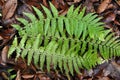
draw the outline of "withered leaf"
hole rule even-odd
[[[27,79],[33,78],[35,76],[31,74],[24,74],[23,76],[22,74],[22,78]]]
[[[108,23],[114,21],[116,17],[116,14],[113,12],[109,12],[109,13],[105,15],[104,20],[105,23]]]
[[[75,3],[78,2],[82,1],[80,0],[74,0]]]
[[[16,79],[14,80],[21,80],[21,77],[20,70],[18,70]]]
[[[14,36],[15,32],[15,30],[13,29],[8,29],[0,31],[0,35],[2,42],[1,41],[0,46],[4,45]]]
[[[112,0],[103,0],[103,1],[98,7],[97,13],[102,13],[104,10],[105,12],[105,10],[111,1]]]
[[[7,0],[5,4],[3,5],[2,12],[3,18],[1,19],[6,20],[12,17],[16,9],[17,5],[17,0]]]
[[[2,6],[3,5],[5,1],[4,0],[0,0],[0,6]]]
[[[120,6],[120,0],[115,0],[119,6]]]
[[[7,61],[7,55],[9,47],[7,46],[5,46],[2,50],[2,54],[1,55],[2,59],[1,64],[5,65]]]

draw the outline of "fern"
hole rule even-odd
[[[105,30],[102,22],[99,22],[100,18],[94,13],[90,13],[86,15],[85,14],[85,9],[84,7],[80,13],[79,10],[80,6],[75,9],[74,10],[74,6],[71,6],[66,15],[58,15],[58,10],[50,3],[51,10],[42,5],[42,7],[46,15],[45,17],[42,12],[38,9],[34,7],[33,8],[36,13],[38,17],[38,20],[33,14],[29,13],[23,13],[31,20],[30,22],[23,18],[18,18],[17,20],[23,24],[24,26],[22,29],[21,26],[17,24],[12,25],[13,27],[17,29],[21,38],[20,42],[18,42],[18,37],[15,37],[15,38],[10,48],[8,53],[8,57],[10,57],[16,50],[16,59],[20,56],[23,58],[27,57],[28,65],[30,65],[31,61],[34,61],[35,65],[38,66],[38,64],[43,71],[44,64],[46,64],[47,70],[50,71],[50,65],[53,64],[55,70],[58,66],[62,73],[64,70],[66,74],[70,74],[69,73],[73,75],[74,71],[75,71],[80,74],[80,68],[84,68],[89,69],[95,66],[104,59],[104,60],[108,60],[108,59],[116,56],[120,56],[120,42],[117,37],[113,37],[114,34],[109,31],[111,30]]]

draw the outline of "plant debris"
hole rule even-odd
[[[86,6],[86,13],[93,12],[94,12],[99,15],[102,19],[101,21],[105,23],[105,28],[107,28],[112,29],[112,30],[115,34],[115,36],[120,36],[120,0],[0,0],[0,14],[1,12],[0,21],[0,80],[9,79],[10,77],[10,75],[12,75],[16,74],[16,77],[12,79],[15,80],[68,80],[68,76],[67,76],[59,71],[57,71],[51,70],[48,74],[47,70],[43,71],[39,70],[37,67],[36,68],[32,62],[30,66],[29,67],[26,63],[26,60],[21,58],[20,58],[15,62],[15,58],[7,59],[7,54],[8,48],[9,48],[14,37],[17,33],[15,29],[11,27],[11,24],[16,23],[20,24],[19,23],[15,18],[22,17],[26,19],[27,19],[23,12],[26,12],[35,14],[33,10],[32,11],[32,6],[34,6],[42,10],[40,4],[42,4],[50,9],[49,4],[50,1],[51,1],[58,10],[60,15],[64,15],[67,13],[68,9],[71,5],[74,5],[76,7],[80,5],[83,7]],[[119,80],[120,78],[120,58],[118,57],[113,59],[112,59],[107,62],[106,61],[100,65],[99,65],[94,68],[90,70],[86,70],[82,69],[81,72],[81,74],[75,74],[75,76],[69,76],[69,79],[72,80]],[[11,74],[7,71],[11,69],[15,70],[11,72]]]

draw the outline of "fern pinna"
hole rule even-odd
[[[47,70],[50,71],[50,64],[54,65],[55,70],[57,66],[63,73],[64,70],[66,74],[70,74],[69,73],[73,75],[74,71],[80,74],[79,70],[80,71],[79,69],[84,68],[89,69],[100,63],[102,59],[106,60],[112,57],[120,55],[120,51],[119,46],[120,48],[120,43],[117,37],[113,37],[113,33],[110,33],[110,30],[105,30],[102,23],[98,21],[102,18],[100,18],[94,13],[90,13],[86,15],[85,14],[85,8],[83,8],[81,12],[79,12],[80,6],[75,9],[74,10],[74,6],[71,6],[68,11],[66,15],[58,15],[58,10],[50,3],[51,10],[42,5],[41,5],[46,15],[44,16],[42,12],[38,9],[34,7],[33,8],[37,15],[39,19],[36,18],[34,14],[28,13],[23,13],[32,21],[30,22],[23,18],[18,18],[17,20],[22,23],[24,27],[19,26],[21,25],[16,24],[12,25],[13,27],[17,29],[21,39],[22,40],[18,41],[18,37],[15,37],[13,42],[10,48],[8,53],[8,57],[10,57],[16,50],[16,59],[20,56],[23,58],[27,57],[27,62],[29,66],[32,60],[33,62],[34,60],[34,64],[38,66],[39,64],[41,71],[43,68],[44,64],[46,64]]]

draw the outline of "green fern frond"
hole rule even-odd
[[[102,18],[100,18],[94,13],[90,13],[86,15],[85,14],[85,9],[84,7],[80,13],[79,10],[80,6],[79,6],[75,9],[74,10],[74,6],[71,6],[66,15],[58,15],[58,11],[50,2],[51,12],[49,9],[42,5],[42,7],[46,15],[45,17],[42,12],[38,9],[35,7],[33,7],[34,11],[35,11],[37,16],[38,16],[38,20],[33,14],[28,13],[24,13],[30,20],[32,22],[29,22],[23,18],[19,18],[17,19],[20,23],[24,25],[24,28],[20,27],[20,25],[14,24],[13,27],[17,29],[21,39],[19,44],[17,40],[18,39],[16,36],[12,44],[8,53],[8,57],[10,57],[16,50],[16,58],[20,56],[23,58],[27,57],[28,64],[29,66],[32,60],[35,64],[37,66],[39,65],[41,70],[45,69],[43,68],[44,64],[46,64],[46,67],[49,72],[51,64],[53,64],[55,70],[57,67],[63,72],[65,71],[66,74],[74,74],[74,71],[78,73],[80,73],[80,69],[83,68],[89,69],[95,66],[100,62],[102,58],[105,60],[116,56],[120,56],[120,42],[117,37],[112,37],[115,35],[109,31],[111,30],[105,30],[102,23],[98,21]]]

